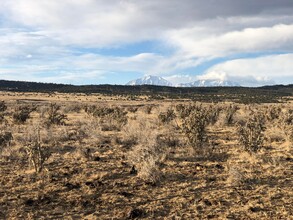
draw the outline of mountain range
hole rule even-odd
[[[172,83],[171,83],[163,78],[158,76],[154,76],[148,75],[150,76],[145,76],[145,77],[130,81],[126,85],[149,85],[166,86],[173,86]]]
[[[193,82],[187,83],[173,84],[165,79],[161,77],[157,76],[153,76],[149,75],[150,76],[145,76],[145,77],[130,81],[125,85],[134,85],[132,86],[139,85],[149,85],[164,86],[183,87],[237,87],[241,86],[239,83],[227,80],[209,80],[211,79],[203,80],[197,80]]]

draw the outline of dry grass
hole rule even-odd
[[[99,95],[22,93],[2,92],[1,97],[6,107],[1,108],[0,147],[0,219],[135,219],[139,218],[152,219],[290,219],[293,215],[292,170],[293,166],[292,147],[292,104],[248,105],[238,105],[236,112],[231,103],[208,104],[202,103],[209,119],[204,128],[206,139],[204,146],[208,151],[190,154],[191,144],[182,127],[185,123],[180,119],[177,105],[181,103],[170,100],[145,102],[145,96],[134,100],[118,97],[104,97]],[[246,152],[238,141],[237,126],[247,126],[251,112],[261,112],[266,119],[262,122],[267,129],[261,133],[261,147],[256,146],[258,150],[252,153]],[[50,156],[43,161],[41,170],[34,170],[30,163],[30,157],[24,147],[38,139],[40,146],[50,152]],[[125,116],[127,120],[120,121],[112,115],[104,117],[90,115],[85,112],[85,106],[93,106],[115,109],[119,107],[118,117]],[[32,106],[37,107],[23,123],[15,123],[12,112],[20,106]],[[47,125],[51,102],[59,105],[58,114],[67,116],[66,123]],[[187,117],[198,117],[188,113]],[[41,138],[37,138],[36,127]]]

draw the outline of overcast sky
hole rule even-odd
[[[0,0],[0,78],[4,79],[81,84],[124,84],[133,79],[148,75],[156,75],[161,76],[175,83],[193,81],[197,79],[219,79],[236,80],[245,85],[254,86],[275,83],[293,84],[293,0],[153,0],[12,0]]]

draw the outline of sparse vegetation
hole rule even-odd
[[[127,116],[127,112],[120,108],[116,107],[112,108],[113,107],[101,107],[93,106],[89,106],[86,108],[86,112],[91,115],[98,119],[101,126],[102,126],[102,130],[106,131],[115,130],[121,130],[122,127],[126,124],[128,119]]]
[[[176,100],[177,95],[171,96],[166,87],[166,93],[158,95],[149,93],[145,95],[137,92],[119,95],[115,91],[111,95],[72,93],[25,93],[3,92],[0,104],[0,114],[3,118],[0,128],[0,219],[61,219],[65,218],[88,219],[133,219],[138,218],[155,219],[289,219],[292,215],[292,166],[293,118],[292,103],[251,104],[246,96],[236,93],[226,94],[182,94],[183,100]],[[235,104],[232,100],[244,100],[248,104]],[[211,104],[211,99],[220,102]],[[218,88],[212,91],[225,91]]]

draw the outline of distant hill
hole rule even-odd
[[[142,85],[137,86],[109,85],[84,85],[80,86],[65,84],[44,83],[30,82],[16,81],[0,80],[0,91],[31,92],[51,92],[74,93],[96,93],[108,95],[126,95],[130,97],[141,95],[146,95],[156,99],[166,98],[173,99],[187,99],[197,101],[213,102],[224,101],[232,101],[244,103],[248,103],[255,102],[259,103],[268,102],[277,102],[284,98],[288,98],[293,95],[293,85],[288,85],[286,86],[282,85],[268,86],[255,88],[237,87],[174,87],[164,86]]]

